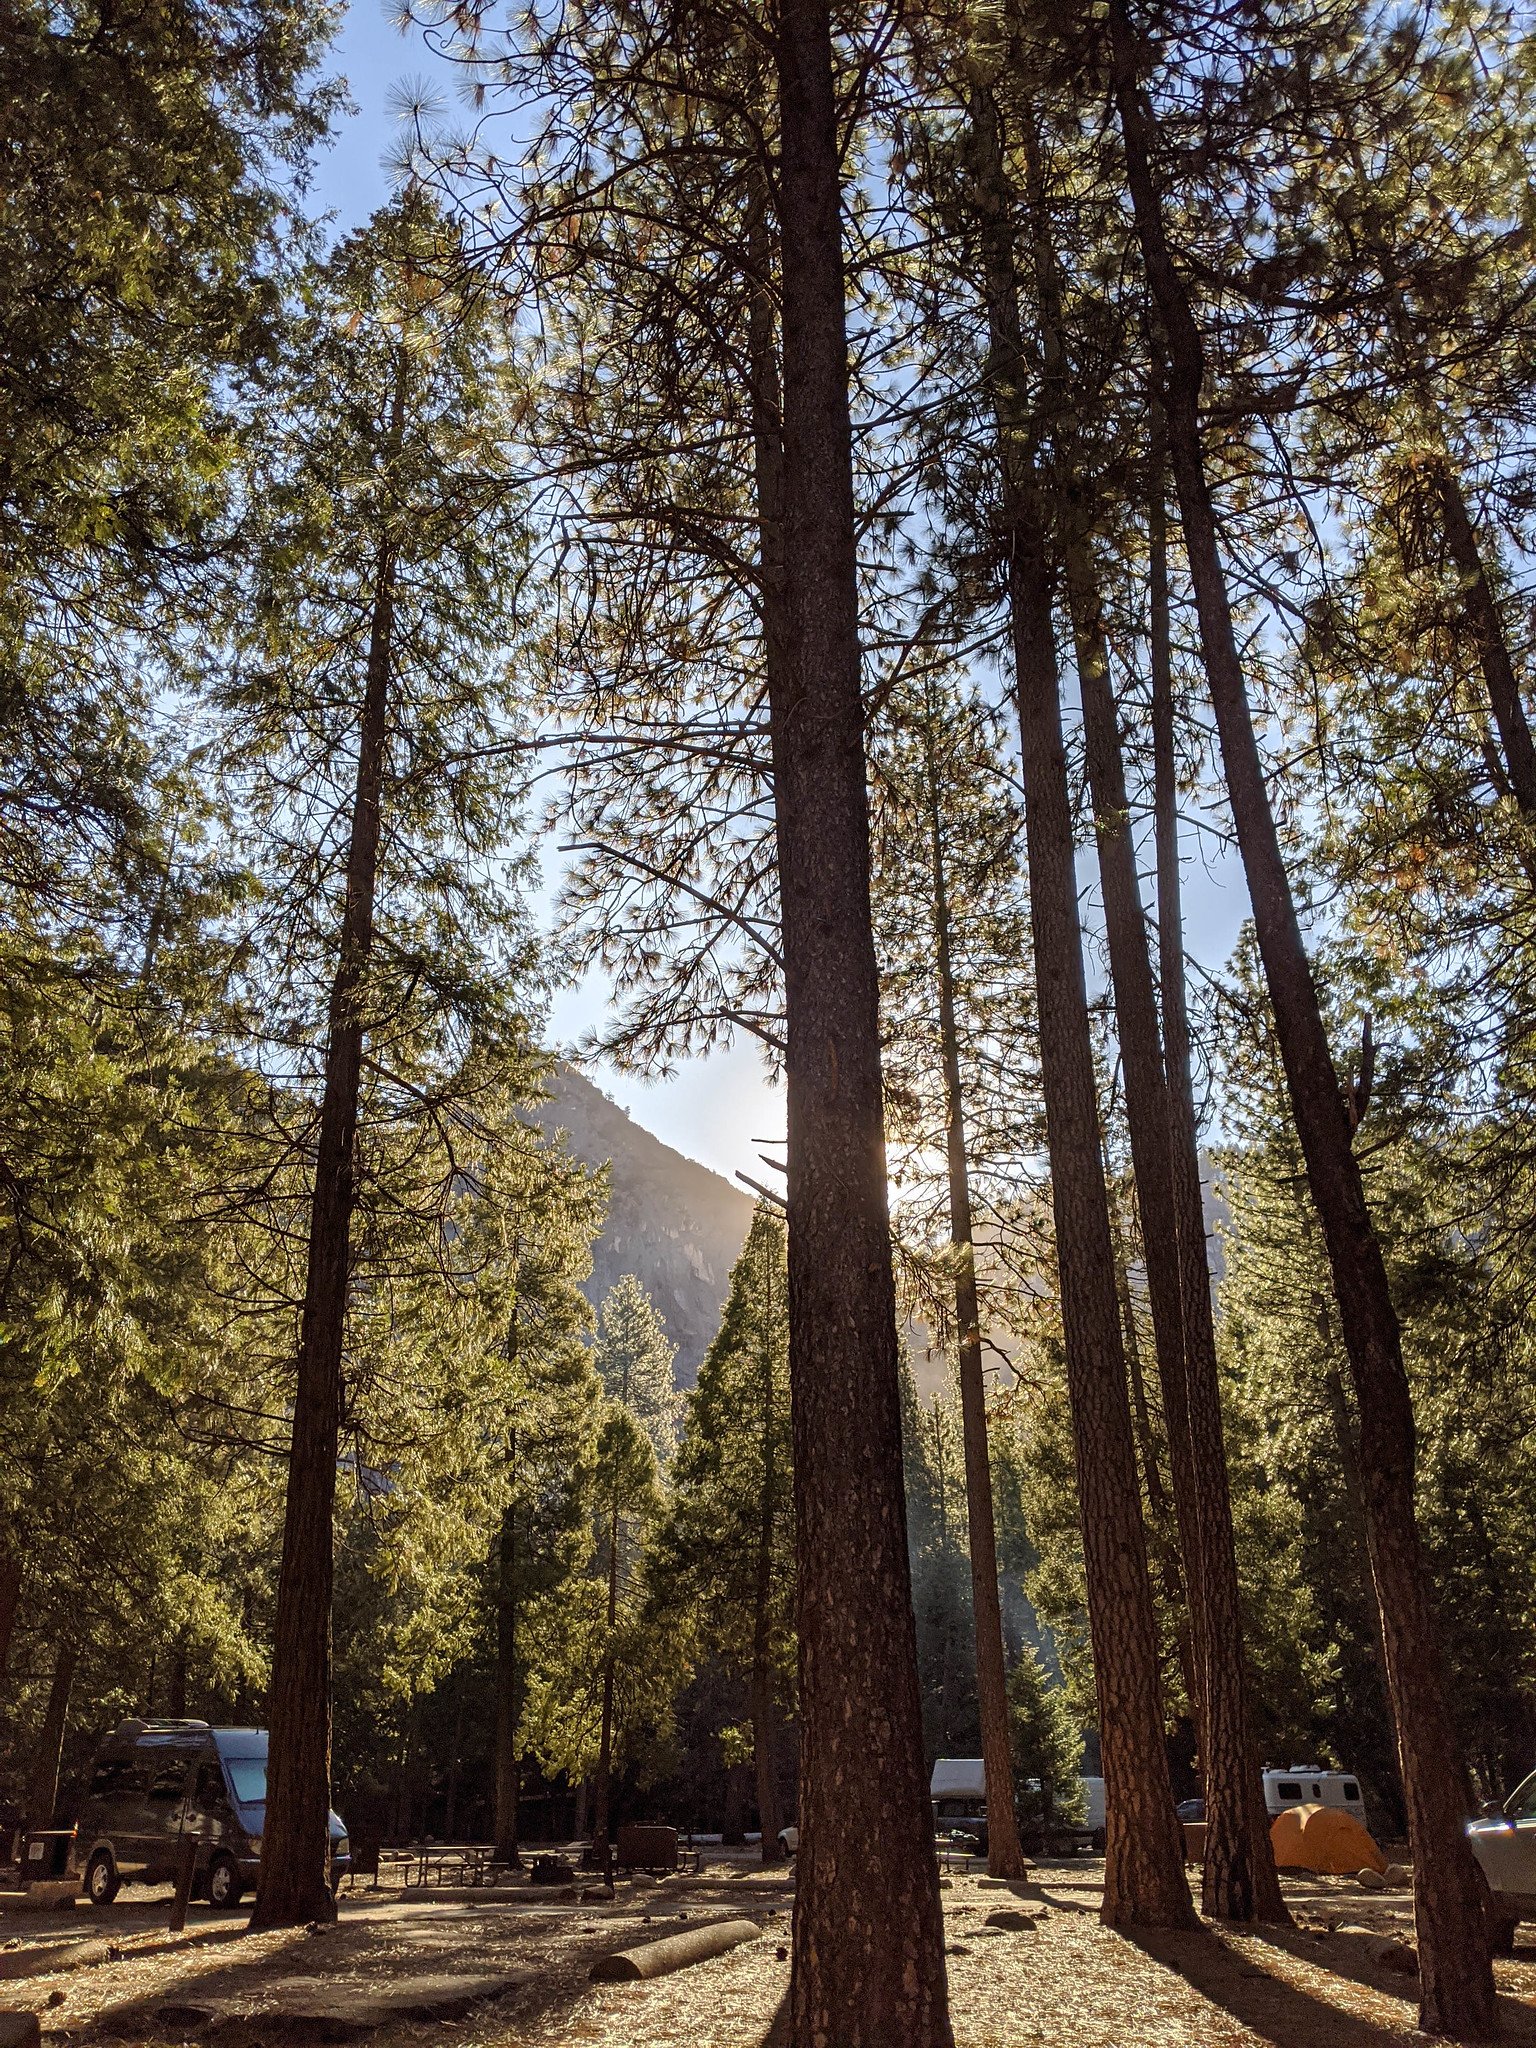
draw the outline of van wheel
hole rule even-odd
[[[240,1873],[236,1864],[226,1853],[214,1858],[210,1870],[207,1885],[207,1894],[210,1905],[220,1908],[232,1908],[239,1904],[244,1889]]]
[[[111,1851],[99,1848],[92,1856],[85,1872],[84,1887],[87,1898],[93,1907],[106,1908],[114,1902],[120,1888],[121,1880]]]

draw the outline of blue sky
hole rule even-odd
[[[455,80],[414,31],[402,37],[378,0],[351,0],[329,68],[345,77],[357,111],[338,122],[336,136],[318,166],[311,203],[334,216],[339,231],[356,226],[389,196],[390,184],[385,162],[399,132],[390,99],[402,85],[424,83],[451,104]],[[783,1131],[782,1095],[767,1083],[756,1045],[746,1041],[705,1060],[689,1062],[670,1080],[649,1082],[596,1063],[586,1071],[661,1140],[730,1177],[740,1170],[759,1175],[759,1142]],[[1230,952],[1248,905],[1234,858],[1223,854],[1208,864],[1186,830],[1186,903],[1191,951],[1206,963],[1221,963]],[[600,979],[591,977],[557,997],[551,1019],[552,1036],[563,1049],[600,1024],[608,995]],[[1090,858],[1084,871],[1085,884],[1092,882]]]

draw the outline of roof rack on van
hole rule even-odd
[[[132,1739],[149,1732],[168,1732],[178,1730],[207,1730],[211,1725],[205,1720],[192,1718],[153,1718],[129,1717],[120,1722],[113,1732],[114,1738]]]

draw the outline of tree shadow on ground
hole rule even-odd
[[[1318,1938],[1296,1929],[1244,1927],[1241,1933],[1329,1975],[1406,2002],[1395,2017],[1375,2020],[1333,2004],[1326,1995],[1259,1965],[1250,1951],[1233,1945],[1213,1931],[1120,1930],[1124,1937],[1275,2048],[1387,2048],[1416,2034],[1417,1978],[1388,1972],[1372,1961],[1370,1946],[1381,1937],[1337,1935]],[[1536,2046],[1536,2015],[1516,1997],[1500,1996],[1501,2041]]]
[[[640,1930],[632,1920],[599,1923],[591,1940],[560,1955],[495,1953],[495,1932],[459,1963],[452,1958],[453,1919],[444,1913],[435,1929],[441,1941],[414,1949],[399,1942],[400,1928],[383,1927],[378,1948],[338,1940],[335,1926],[316,1935],[298,1928],[277,1947],[208,1971],[182,1977],[95,2014],[79,2031],[87,2040],[150,2043],[173,2039],[216,2040],[220,2048],[310,2048],[310,2044],[357,2039],[343,2012],[311,2016],[261,2005],[261,1996],[292,1982],[296,1970],[317,1989],[319,2006],[328,2008],[353,1985],[362,1993],[388,1993],[404,1976],[503,1973],[513,1981],[496,1997],[476,2004],[471,2012],[427,2022],[409,2012],[366,2029],[366,2048],[412,2048],[428,2023],[443,2048],[558,2029],[593,1990],[589,1970],[598,1957],[671,1931],[666,1924]],[[528,1916],[509,1933],[555,1936],[566,1916]],[[789,2048],[787,1994],[760,2048]],[[219,2000],[218,2011],[194,2016],[200,2002]],[[605,1985],[604,1992],[643,1988]],[[237,2009],[249,1997],[252,2009]]]
[[[791,2048],[792,2034],[792,2015],[789,1989],[786,1987],[770,2023],[755,2048]]]

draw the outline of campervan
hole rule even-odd
[[[205,1721],[129,1719],[121,1723],[100,1745],[74,1834],[73,1870],[93,1906],[110,1906],[124,1880],[151,1883],[175,1880],[182,1842],[190,1837],[195,1843],[194,1883],[214,1906],[233,1907],[257,1881],[265,1813],[268,1737],[264,1728],[213,1728]],[[344,1825],[334,1811],[328,1816],[332,1880],[350,1868],[350,1847]]]

